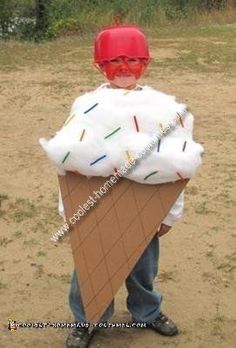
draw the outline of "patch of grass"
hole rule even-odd
[[[71,274],[64,274],[60,276],[60,280],[64,283],[69,284],[71,283]]]
[[[167,58],[164,60],[158,60],[158,49],[153,64],[156,67],[160,67],[167,68],[173,71],[186,71],[186,70],[209,74],[218,72],[223,74],[235,76],[236,74],[236,67],[235,56],[236,52],[235,48],[236,44],[236,27],[232,26],[212,26],[210,27],[201,27],[177,28],[170,30],[168,34],[166,34],[165,39],[175,37],[173,42],[163,41],[161,46],[168,48],[174,47],[176,49],[177,45],[177,53],[176,57]]]
[[[70,284],[71,282],[71,274],[64,274],[60,275],[53,273],[48,273],[48,275],[47,273],[48,277],[56,279],[62,281],[63,283]]]
[[[1,203],[5,200],[8,200],[9,198],[7,194],[0,194],[0,205],[1,207]]]
[[[64,90],[70,90],[77,87],[78,84],[76,82],[72,83],[65,80],[64,81],[56,80],[53,80],[49,81],[44,81],[40,82],[40,85],[47,88],[47,87],[51,88],[56,92],[58,92]]]
[[[0,208],[0,218],[4,218],[4,216],[5,216],[7,212],[5,210],[1,210]]]
[[[6,237],[0,237],[0,246],[5,246],[3,247],[7,246],[7,244],[11,243],[13,240]]]
[[[89,38],[76,38],[65,40],[61,39],[56,41],[43,43],[39,44],[27,42],[18,42],[12,41],[4,43],[0,41],[0,70],[6,71],[8,72],[21,70],[25,67],[38,68],[44,66],[54,66],[52,67],[60,66],[60,72],[66,64],[76,63],[78,71],[78,63],[88,59],[88,52],[91,52],[91,43]]]
[[[209,249],[206,254],[207,257],[212,258],[214,257],[214,249]]]
[[[223,74],[232,76],[236,75],[235,49],[236,45],[236,27],[232,25],[198,26],[177,26],[172,24],[171,26],[161,28],[157,31],[151,29],[147,30],[151,49],[157,46],[161,48],[174,49],[176,53],[174,57],[161,59],[158,58],[158,48],[153,59],[150,69],[162,68],[176,72],[191,71],[212,74],[217,72]],[[34,68],[35,67],[39,68],[45,65],[53,67],[55,69],[60,65],[60,72],[65,71],[70,74],[79,72],[80,76],[80,81],[88,81],[90,85],[92,80],[86,78],[91,75],[96,76],[95,71],[91,63],[92,58],[91,47],[94,39],[93,34],[85,37],[77,37],[58,40],[41,44],[12,42],[0,43],[0,70],[6,70],[7,69],[12,71],[26,67]],[[45,82],[49,87],[51,83],[56,87],[60,89],[65,88],[64,82]]]
[[[23,235],[22,231],[17,230],[17,232],[16,230],[13,234],[14,237],[19,238],[23,236]]]
[[[204,201],[200,203],[196,206],[195,211],[198,214],[202,214],[204,215],[209,213],[210,211],[207,207],[207,203],[208,202]]]
[[[217,282],[214,274],[210,272],[203,272],[202,275],[203,281],[208,281],[206,282],[210,283],[214,285],[218,283]]]
[[[4,282],[3,284],[0,280],[0,291],[2,289],[6,289],[7,287],[7,286]]]
[[[236,262],[236,251],[234,251],[231,255],[227,255],[226,258],[227,259],[230,261],[234,262],[235,264]]]
[[[216,233],[217,233],[223,228],[221,228],[218,226],[214,226],[210,228],[210,230]]]
[[[230,172],[226,173],[226,175],[224,179],[224,183],[229,182],[231,184],[230,187],[231,188],[235,186],[233,184],[236,180],[235,176],[236,178],[236,176],[234,172]]]
[[[224,262],[219,265],[217,267],[218,270],[222,270],[227,273],[231,273],[232,272],[236,269],[236,265],[234,264],[229,263],[231,262]]]
[[[44,269],[43,265],[36,265],[35,268],[36,266],[36,271],[34,273],[34,278],[38,279],[42,277],[45,272],[44,273]]]
[[[38,245],[39,244],[38,240],[37,240],[33,238],[30,238],[32,239],[26,240],[23,242],[24,245],[29,246]]]
[[[35,204],[27,198],[28,199],[22,198],[17,198],[14,202],[9,204],[10,213],[9,214],[10,217],[13,221],[18,223],[23,221],[26,219],[32,218],[36,216],[38,214],[38,210]]]
[[[234,252],[230,255],[226,255],[224,259],[225,259],[225,261],[219,264],[217,267],[218,270],[222,270],[224,272],[228,274],[230,274],[234,272],[236,268],[236,252]]]
[[[219,306],[217,303],[216,308],[216,314],[213,320],[212,335],[215,336],[220,337],[218,338],[224,339],[225,337],[224,335],[222,326],[225,321],[225,317],[221,314],[219,312]]]
[[[41,256],[45,256],[48,254],[45,252],[40,250],[40,251],[37,252],[36,256],[41,257]]]
[[[167,271],[164,271],[160,272],[160,273],[158,277],[158,280],[162,282],[165,282],[170,280],[175,281],[175,277],[174,276],[175,272]]]
[[[228,191],[224,191],[215,196],[216,201],[218,201],[224,203],[228,205],[235,206],[236,204],[236,200],[233,199]]]
[[[185,193],[191,195],[196,195],[200,192],[199,191],[197,186],[187,186],[185,190]]]
[[[42,233],[46,234],[50,233],[48,231],[48,223],[45,218],[44,221],[39,220],[34,227],[33,230],[34,233]]]

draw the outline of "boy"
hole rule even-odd
[[[95,65],[103,74],[108,81],[108,83],[101,86],[100,89],[119,89],[142,91],[143,87],[137,84],[138,79],[142,76],[150,61],[149,51],[147,41],[143,32],[135,26],[131,25],[120,25],[106,28],[97,36],[95,43]],[[174,322],[161,312],[161,306],[162,298],[161,294],[153,290],[153,283],[156,276],[158,268],[159,246],[159,238],[170,231],[172,223],[181,216],[183,208],[183,194],[181,194],[158,230],[156,236],[150,243],[126,280],[126,285],[128,293],[127,303],[127,307],[131,314],[133,321],[141,322],[145,322],[149,328],[165,336],[172,336],[178,334],[178,329]],[[75,318],[75,322],[86,322],[86,320],[80,295],[80,291],[75,272],[74,271],[69,297],[69,304]],[[91,334],[87,328],[75,328],[69,335],[66,342],[66,348],[87,348],[94,331]],[[112,302],[99,320],[101,322],[105,322],[110,320],[114,311],[114,302]],[[77,102],[72,105],[72,112],[75,107]],[[193,117],[189,114],[189,118]]]

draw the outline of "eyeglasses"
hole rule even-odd
[[[115,66],[118,66],[124,63],[128,64],[129,65],[133,65],[138,64],[142,61],[141,60],[140,58],[122,57],[118,57],[113,59],[112,59],[108,61],[110,63]]]

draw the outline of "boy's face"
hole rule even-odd
[[[147,63],[141,59],[137,58],[118,57],[100,64],[101,69],[109,81],[112,87],[117,88],[122,88],[131,89],[136,86],[136,81],[140,78],[146,67]]]

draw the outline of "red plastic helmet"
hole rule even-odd
[[[137,26],[133,25],[114,25],[103,29],[97,36],[95,40],[94,62],[98,64],[121,56],[135,58],[142,58],[150,60],[150,57],[147,40],[143,32]]]

